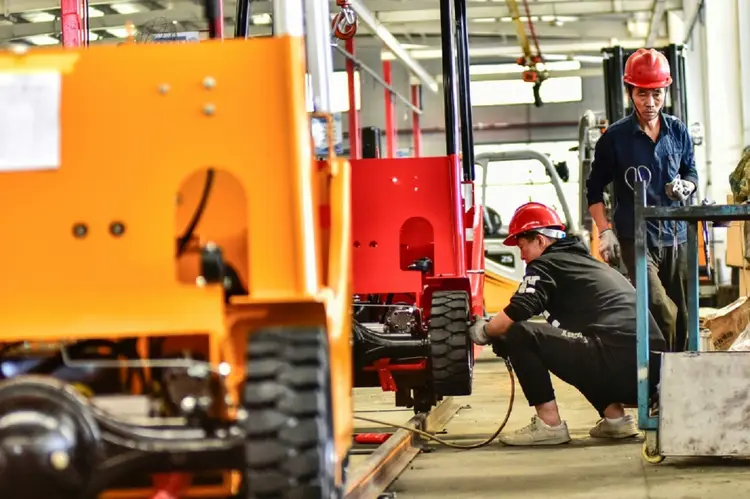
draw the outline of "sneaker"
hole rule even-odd
[[[506,445],[515,446],[554,445],[567,443],[571,441],[567,425],[564,421],[559,425],[554,427],[548,425],[535,415],[531,419],[530,424],[511,433],[506,435],[501,434],[497,439]]]
[[[634,418],[630,414],[626,414],[624,417],[614,420],[603,418],[591,429],[589,433],[592,438],[603,438],[618,439],[634,437],[640,433],[636,425]]]

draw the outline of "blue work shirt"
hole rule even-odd
[[[605,188],[612,182],[614,197],[613,227],[619,239],[634,240],[634,192],[625,180],[626,171],[631,167],[646,166],[651,174],[651,180],[647,187],[647,206],[679,206],[681,202],[670,200],[666,193],[666,185],[679,174],[681,179],[689,181],[698,186],[692,140],[686,126],[674,116],[660,113],[661,127],[656,143],[641,129],[634,113],[609,126],[597,142],[590,174],[586,181],[588,206],[602,202]],[[661,223],[661,236],[659,236],[659,221],[648,221],[647,226],[647,236],[649,247],[672,246],[677,238],[677,243],[685,243],[687,224],[683,221],[676,222],[666,221]],[[631,168],[627,173],[630,185],[635,186],[634,172]],[[642,176],[647,180],[648,174],[644,172]]]

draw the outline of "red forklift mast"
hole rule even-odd
[[[475,349],[468,335],[468,325],[473,315],[483,315],[484,259],[484,211],[475,201],[474,182],[475,178],[470,90],[466,0],[440,0],[446,145],[445,155],[407,158],[381,157],[380,130],[370,127],[362,128],[362,159],[352,158],[352,213],[354,296],[354,335],[355,387],[379,386],[385,391],[395,392],[397,406],[414,407],[416,412],[427,411],[444,397],[471,395]]]

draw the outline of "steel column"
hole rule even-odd
[[[396,142],[397,140],[395,122],[395,103],[392,95],[390,89],[385,89],[385,122],[386,144],[386,158],[396,158]],[[390,60],[383,60],[383,78],[388,86],[392,86],[392,65]]]
[[[61,0],[60,6],[61,8],[61,24],[62,46],[68,48],[75,48],[82,47],[86,38],[88,13],[85,11],[83,0]]]
[[[216,38],[224,40],[225,31],[224,18],[224,9],[223,0],[215,0],[217,5],[217,18],[215,24]]]
[[[347,58],[346,63],[347,81],[349,102],[348,121],[349,155],[350,159],[359,159],[361,155],[360,125],[359,120],[359,112],[356,106],[356,95],[357,91],[355,77],[355,65],[353,59]],[[355,56],[355,49],[354,38],[348,38],[345,43],[346,51]]]
[[[453,12],[451,0],[440,0],[440,17],[441,25],[443,89],[446,142],[446,155],[454,155],[458,153],[459,123],[457,117],[458,100],[456,84],[456,63],[455,59],[456,43]]]
[[[333,60],[331,46],[331,21],[329,3],[320,1],[304,2],[304,13],[298,6],[296,12],[288,10],[296,7],[291,4],[291,0],[285,0],[284,2],[274,1],[274,33],[278,36],[286,33],[278,29],[276,20],[277,10],[285,17],[294,17],[295,24],[298,23],[298,19],[304,17],[305,26],[308,69],[312,83],[312,97],[314,111],[326,113],[331,112],[330,82],[333,71]],[[294,1],[299,5],[299,0]]]
[[[208,23],[209,39],[223,39],[224,35],[223,0],[206,0],[204,3],[204,7],[205,11],[204,14]]]
[[[420,126],[420,114],[412,111],[412,126],[413,148],[413,157],[420,157],[422,149],[422,134]],[[420,84],[413,84],[411,87],[411,91],[412,105],[419,108],[422,108],[422,88]]]
[[[470,93],[470,63],[467,18],[466,9],[466,0],[454,0],[457,54],[458,58],[458,65],[457,70],[459,90],[459,112],[461,119],[461,144],[464,181],[473,181],[475,177],[473,139],[473,123]]]

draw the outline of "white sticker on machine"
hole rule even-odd
[[[0,73],[0,172],[58,169],[60,165],[61,135],[60,131],[61,85],[61,74],[54,72],[20,73]]]

